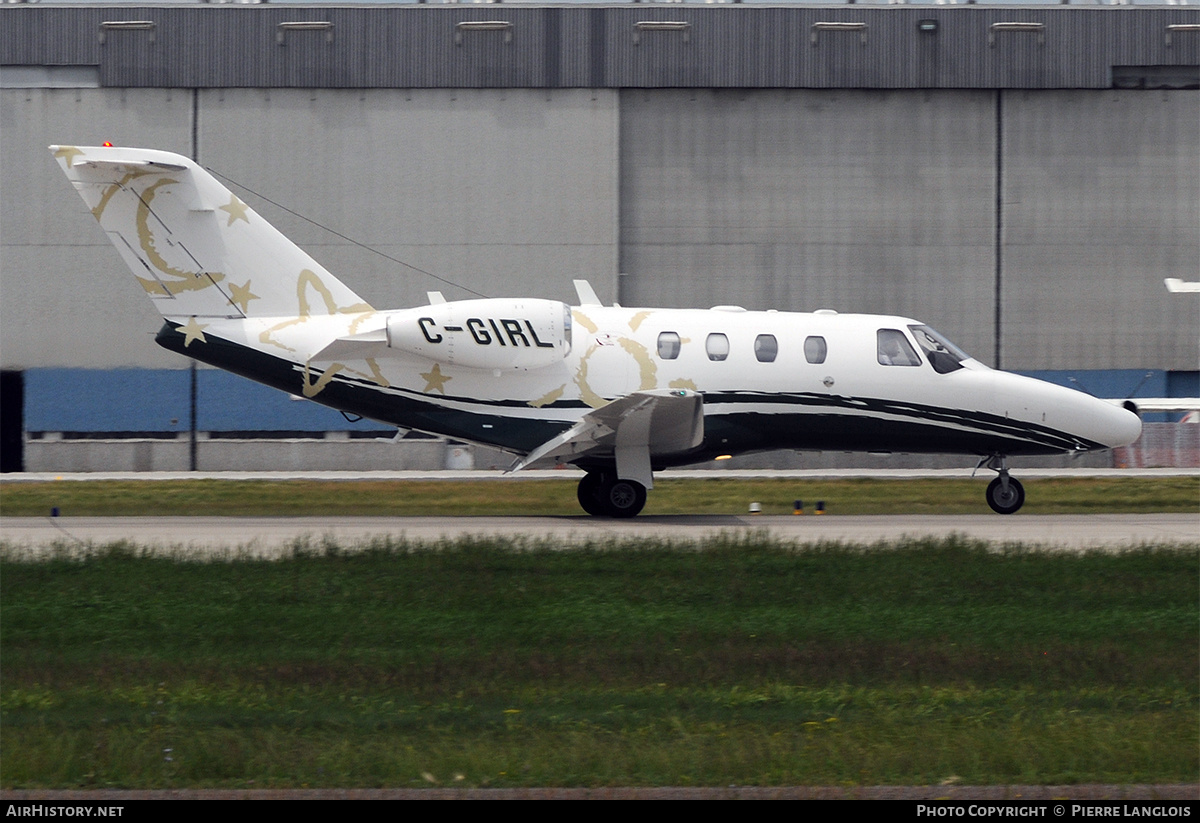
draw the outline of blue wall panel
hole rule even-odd
[[[179,432],[189,430],[189,372],[185,370],[124,369],[104,370],[73,369],[32,369],[26,372],[25,431],[112,432]],[[352,425],[340,413],[311,402],[292,400],[290,395],[228,373],[204,369],[197,373],[198,429],[202,431],[300,431],[385,430],[389,428],[364,420]]]
[[[26,372],[25,427],[26,431],[187,431],[189,427],[188,372],[179,370],[117,369],[113,370],[65,369],[31,369]]]
[[[74,369],[32,369],[25,372],[25,431],[67,432],[181,432],[189,430],[189,372],[185,370],[122,369],[106,370]],[[385,431],[391,428],[366,420],[351,424],[340,413],[229,373],[205,369],[197,373],[199,431]],[[1196,372],[1170,372],[1159,369],[1027,371],[1023,374],[1105,398],[1170,397],[1193,397],[1200,393],[1200,375]],[[1147,423],[1178,419],[1179,415],[1145,415]]]
[[[1072,388],[1106,399],[1122,399],[1186,397],[1194,397],[1200,394],[1200,373],[1188,371],[1173,371],[1146,369],[1121,369],[1117,370],[1057,370],[1023,371],[1019,373],[1055,384]],[[1182,417],[1183,412],[1175,413],[1147,413],[1142,415],[1144,422],[1176,422]]]

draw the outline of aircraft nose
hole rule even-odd
[[[1015,416],[1026,414],[1069,436],[1077,444],[1076,448],[1087,450],[1125,446],[1135,441],[1141,434],[1141,422],[1137,415],[1120,406],[1073,389],[1050,384],[1036,379],[998,372],[996,383],[998,397],[1004,404],[1007,412]]]
[[[1142,424],[1140,418],[1134,413],[1116,404],[1068,389],[1070,393],[1070,405],[1071,429],[1081,436],[1094,443],[1101,444],[1097,448],[1114,448],[1128,445],[1134,442],[1141,434]]]
[[[1142,430],[1142,423],[1137,414],[1123,407],[1105,403],[1109,407],[1105,412],[1101,426],[1102,430],[1102,436],[1096,438],[1110,448],[1130,445],[1140,437]]]

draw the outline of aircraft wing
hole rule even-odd
[[[1139,412],[1167,412],[1200,410],[1200,398],[1147,398],[1133,397],[1126,400],[1109,400],[1108,402],[1122,406],[1129,404],[1134,404]]]
[[[703,400],[697,392],[681,389],[635,392],[588,413],[569,429],[535,449],[510,467],[510,472],[532,467],[569,462],[586,455],[614,455],[618,478],[635,480],[647,488],[652,488],[651,456],[689,451],[703,441]]]
[[[1173,293],[1200,293],[1200,282],[1196,281],[1185,281],[1180,278],[1165,278],[1164,282],[1168,290]]]

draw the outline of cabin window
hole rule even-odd
[[[666,331],[660,333],[658,337],[657,348],[658,354],[661,359],[668,360],[672,360],[678,358],[681,347],[681,339],[678,333]]]
[[[728,339],[726,335],[722,333],[710,333],[706,340],[706,351],[710,360],[715,361],[724,361],[729,355],[730,347]]]
[[[907,339],[901,331],[894,329],[879,329],[877,333],[877,360],[881,365],[902,366],[921,366],[921,361]]]
[[[805,338],[804,347],[804,353],[807,362],[811,364],[820,364],[825,361],[827,354],[827,345],[825,339],[820,336],[809,336]]]
[[[754,347],[755,356],[759,362],[774,362],[778,352],[778,345],[777,340],[774,335],[768,334],[760,334],[755,338]]]

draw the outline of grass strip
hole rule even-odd
[[[46,516],[56,506],[62,516],[135,516],[206,515],[242,516],[579,515],[575,478],[541,480],[439,481],[249,481],[215,480],[0,483],[0,514],[7,516]],[[822,500],[830,514],[957,514],[988,513],[983,492],[992,475],[989,471],[972,480],[922,479],[857,479],[835,480],[759,479],[672,479],[657,481],[644,514],[743,514],[751,502],[759,502],[765,514],[787,514],[797,498],[810,508]],[[1200,508],[1200,477],[1168,478],[1032,478],[1025,481],[1027,514],[1093,513],[1194,512]]]
[[[203,562],[144,556],[121,544],[37,563],[0,555],[1,691],[0,782],[5,788],[80,787],[775,785],[785,784],[1191,782],[1199,777],[1200,545],[1146,548],[1117,553],[1045,553],[951,538],[865,546],[796,547],[751,534],[692,543],[613,541],[564,552],[545,542],[478,539],[422,545],[397,541],[355,547],[298,545],[287,560]]]

